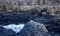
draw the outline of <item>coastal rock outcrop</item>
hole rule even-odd
[[[46,29],[45,25],[42,24],[34,21],[32,20],[27,23],[25,24],[14,25],[16,24],[11,24],[6,26],[0,27],[0,36],[49,36],[48,30]],[[20,29],[21,29],[21,30],[20,31]]]
[[[44,25],[43,24],[30,20],[32,21],[29,21],[23,29],[24,30],[20,30],[22,31],[18,33],[18,36],[49,36],[48,31]]]

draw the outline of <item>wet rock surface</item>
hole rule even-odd
[[[13,29],[8,29],[1,27],[0,28],[0,36],[49,36],[49,35],[48,31],[44,25],[37,22],[35,22],[31,20],[31,21],[27,23],[23,29],[19,32],[17,33],[12,30]],[[13,27],[14,27],[14,26],[13,25]],[[17,31],[18,31],[18,30],[17,29]]]
[[[44,25],[33,21],[29,21],[31,22],[28,22],[24,28],[19,34],[21,36],[49,36],[49,35],[48,31]]]
[[[16,36],[16,33],[9,29],[9,30],[6,29],[2,27],[0,27],[0,36]]]
[[[17,12],[5,13],[0,13],[0,18],[1,22],[0,20],[0,25],[3,24],[7,25],[11,23],[16,23],[14,24],[19,23],[26,23],[31,20],[36,18],[36,16],[33,16],[31,11],[22,11],[20,12],[19,12],[15,13]],[[34,14],[36,11],[33,13]]]
[[[52,36],[60,36],[60,30],[59,27],[60,27],[60,19],[59,18],[60,16],[57,15],[57,16],[50,16],[50,15],[48,15],[43,17],[41,16],[39,17],[35,15],[34,16],[31,13],[26,11],[26,12],[19,12],[19,13],[17,13],[15,12],[15,13],[6,13],[4,14],[4,13],[0,13],[0,25],[8,25],[14,23],[14,24],[18,24],[18,23],[25,23],[26,24],[27,22],[31,20],[34,20],[35,22],[38,22],[41,23],[46,26],[47,29],[48,31]],[[3,30],[1,30],[2,27],[0,28],[0,31],[1,33],[0,33],[3,36],[7,34],[6,32],[7,32],[7,29],[3,29]],[[12,31],[11,31],[12,33],[8,34],[9,35],[12,34],[11,36],[14,35],[14,36],[17,36],[15,35],[16,33]],[[20,33],[17,34],[19,36]],[[5,31],[5,34],[4,33],[3,31]],[[57,16],[58,16],[58,19],[57,19]],[[54,19],[55,17],[56,19]],[[25,31],[27,30],[25,29]],[[9,29],[8,31],[10,31]],[[14,33],[13,35],[12,33]],[[24,30],[21,30],[24,31]],[[22,34],[22,32],[21,33]],[[1,31],[2,31],[2,32]],[[25,33],[24,34],[25,34]],[[4,34],[4,35],[3,35]],[[27,35],[26,36],[27,36]]]

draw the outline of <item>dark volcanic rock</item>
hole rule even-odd
[[[58,15],[55,15],[55,17],[51,19],[51,21],[54,26],[53,25],[54,28],[55,33],[56,32],[60,32],[60,27],[59,29],[60,25],[60,14],[56,14]]]
[[[28,21],[33,19],[36,18],[36,17],[32,15],[32,11],[20,11],[22,12],[16,12],[18,13],[14,12],[10,13],[12,12],[8,13],[0,13],[0,25],[3,25],[1,24],[6,25],[13,23],[16,23],[14,24],[19,23],[27,23]],[[36,12],[36,11],[35,10],[35,12]]]
[[[45,26],[42,24],[32,21],[31,21],[27,23],[23,30],[20,30],[22,31],[17,34],[19,36],[49,36],[48,32]]]
[[[28,22],[20,32],[16,33],[12,30],[10,29],[6,29],[2,27],[0,27],[0,36],[49,36],[48,32],[46,28],[43,24],[37,22],[31,21],[29,22]]]
[[[0,36],[16,36],[15,33],[14,31],[13,33],[13,31],[9,29],[9,30],[2,27],[0,27]]]

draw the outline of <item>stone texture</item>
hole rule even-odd
[[[18,36],[49,36],[48,32],[46,28],[43,24],[38,23],[38,22],[31,21],[27,23],[23,30],[22,29],[20,33],[18,33]]]
[[[31,20],[31,21],[28,22],[25,26],[20,32],[16,33],[12,30],[10,29],[6,29],[1,26],[0,29],[0,36],[49,36],[48,32],[46,28],[43,24],[36,22],[35,22]]]

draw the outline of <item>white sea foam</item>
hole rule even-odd
[[[4,28],[13,30],[13,31],[17,33],[21,31],[25,25],[23,24],[16,25],[14,24],[10,24],[6,26],[3,26]]]

